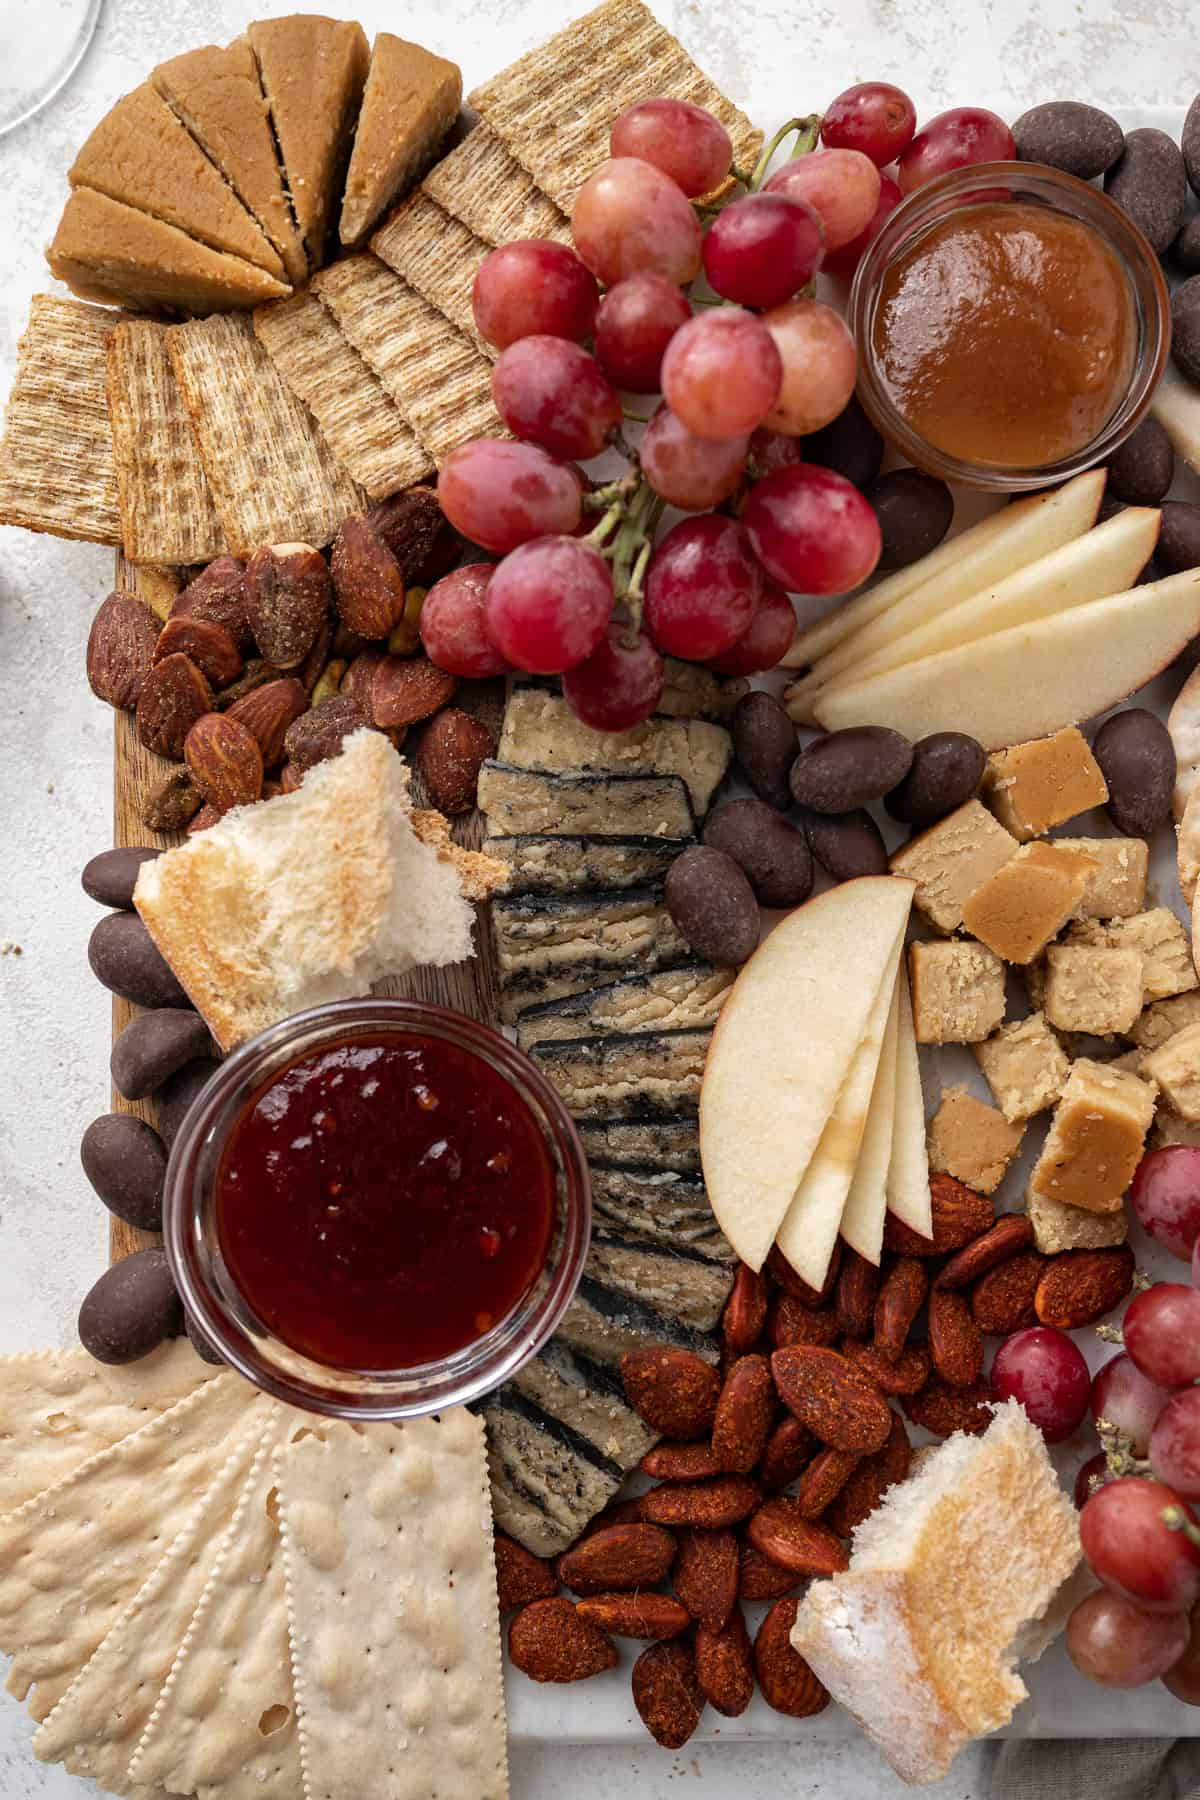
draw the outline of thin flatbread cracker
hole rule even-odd
[[[448,319],[491,361],[499,353],[480,336],[475,326],[472,295],[475,274],[491,247],[418,188],[395,209],[370,239],[370,247],[378,257]]]
[[[134,1433],[94,1456],[64,1479],[0,1520],[0,1649],[13,1658],[6,1686],[22,1701],[37,1684],[29,1709],[37,1720],[45,1719],[143,1582],[149,1558],[165,1550],[186,1521],[199,1493],[207,1486],[247,1422],[247,1410],[258,1398],[242,1378],[227,1373],[211,1380]]]
[[[373,255],[359,255],[331,265],[313,280],[312,290],[330,310],[348,339],[367,361],[438,465],[457,446],[479,436],[507,436],[491,397],[491,367],[478,351],[433,307]]]
[[[131,1434],[216,1374],[198,1357],[185,1337],[163,1345],[135,1365],[113,1366],[101,1364],[83,1350],[19,1354],[0,1359],[0,1515],[8,1513],[71,1473],[90,1457]]]
[[[129,1767],[130,1780],[207,1800],[294,1800],[301,1790],[300,1754],[290,1664],[283,1555],[277,1518],[273,1453],[283,1431],[295,1429],[295,1417],[279,1408],[223,1537],[207,1583]]]
[[[734,166],[749,170],[756,161],[764,139],[748,118],[708,79],[683,48],[640,0],[607,0],[472,92],[469,99],[541,188],[569,215],[583,182],[610,155],[609,136],[614,118],[635,101],[664,95],[693,102],[715,114],[731,134]]]
[[[20,340],[16,375],[5,413],[4,435],[0,442],[0,523],[62,537],[120,545],[121,531],[114,453],[108,413],[105,358],[108,336],[122,315],[79,301],[38,294],[32,300],[28,325]]]
[[[494,247],[522,238],[547,238],[567,244],[571,242],[569,218],[540,189],[512,155],[501,137],[482,121],[428,173],[422,184],[424,190],[441,208],[469,228],[479,238]]]
[[[255,332],[290,389],[311,411],[336,456],[372,499],[381,499],[422,479],[431,472],[432,462],[395,403],[363,359],[345,337],[330,312],[307,290],[293,298],[262,309],[253,314]]]
[[[176,386],[166,345],[166,327],[147,319],[118,323],[107,343],[108,404],[115,456],[124,554],[133,563],[188,565],[211,561],[227,548],[187,411]]]
[[[243,1490],[266,1424],[265,1408],[262,1416],[246,1428],[200,1497],[194,1497],[189,1516],[98,1647],[34,1737],[34,1753],[44,1762],[63,1762],[72,1774],[93,1779],[109,1792],[126,1793],[136,1786],[129,1765],[218,1557],[223,1538]]]
[[[276,1456],[287,1583],[289,1626],[306,1800],[502,1800],[507,1792],[504,1705],[490,1505],[482,1422],[462,1408],[357,1435],[346,1426],[288,1443]]]
[[[344,516],[363,509],[365,494],[337,460],[315,421],[288,388],[244,315],[222,314],[168,329],[167,343],[174,374],[190,416],[219,517],[233,553],[250,557],[262,544],[303,541],[320,548],[331,542]]]

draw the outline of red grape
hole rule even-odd
[[[749,455],[755,466],[757,478],[805,461],[804,446],[794,438],[760,427],[750,436]]]
[[[1074,1502],[1080,1511],[1093,1492],[1092,1483],[1094,1477],[1100,1485],[1112,1478],[1110,1474],[1106,1455],[1102,1451],[1083,1464],[1077,1473],[1074,1488]]]
[[[1179,1283],[1159,1283],[1134,1297],[1123,1318],[1124,1347],[1143,1374],[1167,1387],[1181,1387],[1200,1378],[1200,1289]]]
[[[601,302],[595,325],[595,355],[615,385],[634,393],[657,393],[660,387],[662,358],[673,335],[693,315],[690,303],[679,287],[657,272],[645,271],[627,277],[609,289]]]
[[[748,439],[744,436],[726,440],[714,440],[697,437],[664,404],[656,410],[643,436],[640,451],[641,469],[652,490],[668,503],[687,511],[702,511],[714,507],[735,492],[741,480],[748,449]]]
[[[871,160],[857,150],[839,149],[808,154],[784,165],[767,182],[763,191],[785,194],[806,204],[815,213],[823,229],[826,255],[851,241],[866,228],[877,206],[881,185],[879,171]]]
[[[876,81],[856,84],[837,96],[826,110],[821,127],[822,142],[828,149],[841,148],[859,151],[881,168],[897,158],[913,137],[916,127],[916,112],[912,101],[901,89],[887,82]]]
[[[826,255],[824,266],[825,272],[848,282],[852,279],[863,254],[889,215],[900,203],[903,197],[895,181],[886,174],[881,176],[880,191],[874,213],[865,228],[856,237],[836,251]]]
[[[907,195],[936,177],[958,168],[994,161],[1014,160],[1016,153],[1014,136],[1008,126],[995,113],[979,107],[957,107],[937,115],[913,138],[899,159],[898,184],[902,194]]]
[[[531,239],[515,241],[487,253],[474,278],[472,301],[475,323],[482,337],[502,349],[527,335],[544,334],[582,342],[593,331],[599,298],[596,281],[571,248],[551,240]]]
[[[663,659],[644,632],[637,632],[630,641],[631,628],[627,622],[611,621],[593,654],[564,674],[562,682],[564,696],[576,715],[587,725],[599,731],[624,731],[642,722],[654,712],[663,691],[665,671]]]
[[[777,345],[783,366],[783,379],[778,398],[765,420],[767,428],[796,437],[818,431],[841,414],[854,390],[858,371],[854,338],[841,317],[832,307],[812,299],[797,299],[763,314],[763,322]]]
[[[587,460],[600,454],[621,424],[622,412],[619,396],[594,358],[578,345],[553,336],[537,335],[523,338],[503,352],[492,371],[492,392],[497,409],[509,429],[519,438],[534,442],[555,456]]]
[[[1151,1151],[1142,1158],[1131,1185],[1130,1198],[1135,1213],[1144,1229],[1175,1256],[1186,1262],[1200,1242],[1200,1148],[1177,1145]]]
[[[814,595],[841,594],[859,585],[873,571],[881,552],[881,533],[875,513],[861,493],[839,474],[805,462],[771,473],[751,488],[742,516],[755,553],[769,575],[788,591]]]
[[[1193,1250],[1192,1261],[1192,1284],[1200,1290],[1200,1237],[1198,1237]]]
[[[432,662],[448,672],[472,679],[481,679],[504,674],[509,666],[493,645],[487,633],[485,617],[486,593],[495,565],[482,563],[462,566],[441,578],[429,591],[421,607],[420,630],[424,649]]]
[[[756,316],[731,308],[721,308],[690,320],[673,336],[662,362],[663,397],[685,425],[699,437],[725,440],[747,434],[762,422],[779,394],[783,371],[779,353],[769,332]]]
[[[536,446],[495,439],[474,439],[449,453],[439,472],[438,499],[448,520],[465,538],[502,555],[531,539],[547,534],[574,532],[581,519],[583,491],[577,474]]]
[[[1082,1549],[1094,1573],[1105,1585],[1152,1612],[1182,1612],[1192,1607],[1200,1590],[1200,1552],[1183,1531],[1171,1531],[1161,1518],[1165,1508],[1177,1506],[1192,1523],[1195,1517],[1174,1491],[1158,1482],[1130,1475],[1106,1484],[1088,1500],[1079,1517]]]
[[[574,205],[571,222],[576,249],[584,264],[607,288],[636,272],[656,271],[681,286],[691,281],[699,271],[701,258],[701,231],[695,211],[679,187],[660,170],[641,158],[618,157],[601,164],[584,184]]]
[[[1186,1650],[1189,1635],[1188,1618],[1182,1613],[1151,1613],[1144,1610],[1122,1595],[1103,1587],[1085,1597],[1073,1610],[1066,1627],[1065,1642],[1069,1656],[1081,1673],[1101,1685],[1118,1688],[1135,1688],[1165,1674]]]
[[[783,193],[754,193],[724,208],[715,218],[703,242],[704,271],[713,290],[726,299],[751,307],[766,308],[780,305],[803,288],[821,266],[823,254],[823,233],[815,213],[807,206]]]
[[[1090,1387],[1087,1365],[1078,1347],[1065,1333],[1052,1327],[1036,1326],[1014,1333],[1002,1343],[995,1354],[990,1385],[1000,1399],[1015,1398],[1049,1443],[1059,1443],[1077,1429],[1087,1410]]]
[[[697,105],[679,99],[653,98],[634,103],[618,116],[611,129],[610,148],[613,158],[641,158],[658,168],[677,184],[684,194],[692,198],[712,192],[727,178],[732,162],[732,144],[728,131],[712,113]]]
[[[1189,1642],[1183,1654],[1163,1679],[1164,1686],[1178,1699],[1189,1705],[1200,1706],[1200,1605],[1192,1610],[1189,1619]]]
[[[1134,1453],[1142,1458],[1146,1455],[1155,1421],[1170,1396],[1170,1390],[1148,1379],[1127,1354],[1121,1352],[1103,1365],[1092,1380],[1090,1401],[1093,1418],[1110,1422],[1130,1441]]]
[[[1154,1426],[1148,1447],[1153,1475],[1190,1501],[1200,1499],[1200,1387],[1191,1387],[1175,1394],[1166,1402]]]
[[[614,600],[610,566],[595,548],[575,538],[560,536],[541,537],[514,550],[495,570],[487,595],[487,630],[494,644],[514,667],[534,673],[562,673],[589,657],[603,637],[611,615]]]
[[[698,661],[708,660],[730,649],[749,630],[764,584],[761,570],[755,562],[743,531],[735,521],[712,514],[679,522],[664,537],[650,559],[645,586],[644,621],[652,639],[662,652]]]
[[[744,676],[763,672],[776,666],[792,644],[795,634],[796,616],[788,595],[776,585],[767,583],[749,628],[730,650],[710,660],[709,666],[723,675]]]

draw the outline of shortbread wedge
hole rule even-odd
[[[341,244],[348,246],[361,242],[393,202],[403,197],[434,156],[457,116],[462,96],[462,76],[458,65],[392,33],[380,31],[374,43],[345,184],[339,230]]]

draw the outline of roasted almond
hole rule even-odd
[[[564,1683],[587,1679],[617,1665],[616,1646],[598,1627],[578,1615],[575,1605],[561,1596],[536,1600],[514,1615],[509,1628],[509,1656],[515,1667],[537,1682]]]
[[[1111,1248],[1069,1250],[1054,1256],[1043,1271],[1035,1292],[1035,1309],[1039,1322],[1065,1330],[1071,1330],[1095,1323],[1121,1303],[1132,1292],[1135,1269],[1134,1253],[1127,1244]]]
[[[161,623],[149,607],[127,594],[113,592],[103,601],[92,622],[86,652],[87,677],[93,694],[122,711],[135,708],[152,663]]]
[[[138,699],[135,715],[139,739],[146,749],[174,761],[182,761],[185,739],[197,720],[213,710],[212,692],[203,675],[185,655],[175,654],[155,663],[146,674]]]
[[[495,1532],[494,1547],[499,1605],[502,1612],[527,1605],[535,1600],[553,1596],[558,1588],[552,1567],[502,1532]]]
[[[146,798],[142,810],[142,821],[153,830],[165,833],[181,832],[195,816],[203,804],[203,798],[185,767],[180,766],[172,769],[164,779],[154,787]]]
[[[210,803],[204,803],[196,813],[186,828],[188,836],[197,835],[210,828],[219,822],[222,816],[221,812]]]
[[[371,508],[366,516],[372,529],[396,558],[405,586],[415,583],[427,587],[449,570],[457,559],[461,541],[444,516],[435,490],[425,486],[417,486],[388,497]]]
[[[820,1451],[804,1471],[799,1481],[795,1498],[797,1510],[804,1519],[815,1520],[825,1513],[862,1459],[853,1453],[829,1448]]]
[[[954,1387],[935,1373],[918,1394],[905,1397],[902,1402],[905,1411],[911,1421],[939,1437],[945,1438],[959,1430],[971,1435],[981,1435],[993,1421],[990,1403],[994,1397],[988,1384],[981,1380],[968,1387]]]
[[[367,640],[386,640],[405,612],[405,580],[399,562],[370,518],[364,514],[348,515],[338,531],[331,558],[331,570],[338,611],[343,622]]]
[[[794,1416],[788,1414],[777,1423],[768,1439],[761,1458],[758,1474],[766,1491],[776,1491],[787,1486],[799,1477],[813,1454],[816,1444],[813,1434]]]
[[[190,729],[184,743],[184,760],[193,780],[208,805],[221,814],[237,806],[251,804],[260,797],[263,778],[263,759],[257,740],[247,726],[228,714],[213,712],[201,717]]]
[[[227,716],[236,719],[250,730],[258,743],[265,768],[274,768],[283,759],[286,734],[290,726],[309,709],[309,697],[302,683],[294,677],[283,677],[265,683],[243,696],[227,709]]]
[[[740,1606],[735,1603],[723,1627],[715,1631],[701,1624],[696,1631],[693,1647],[697,1679],[707,1702],[725,1717],[736,1717],[745,1711],[753,1697],[755,1686],[753,1651]]]
[[[872,1344],[846,1338],[839,1346],[840,1351],[887,1395],[899,1395],[918,1392],[929,1376],[932,1365],[929,1352],[923,1345],[908,1344],[894,1363]]]
[[[689,1442],[710,1433],[722,1382],[718,1372],[694,1353],[674,1347],[640,1346],[624,1353],[619,1366],[628,1401],[649,1426],[676,1442]]]
[[[835,1292],[835,1305],[839,1333],[853,1338],[864,1339],[871,1337],[874,1322],[875,1306],[881,1280],[881,1270],[852,1249],[846,1249]]]
[[[440,669],[423,656],[402,657],[385,654],[373,668],[370,686],[370,710],[374,723],[382,727],[407,726],[428,718],[449,702],[459,687],[459,678]]]
[[[691,1619],[685,1606],[673,1596],[651,1591],[604,1593],[580,1599],[576,1607],[576,1614],[611,1635],[643,1640],[662,1641],[675,1637],[689,1626]]]
[[[760,1625],[754,1644],[755,1671],[764,1699],[776,1711],[791,1717],[809,1717],[821,1712],[829,1703],[829,1695],[808,1664],[791,1646],[791,1635],[796,1619],[798,1600],[789,1597],[777,1600]]]
[[[773,1354],[771,1364],[776,1387],[787,1408],[823,1443],[860,1454],[869,1454],[884,1445],[890,1425],[890,1409],[876,1386],[848,1359],[829,1348],[792,1345]]]
[[[697,1728],[705,1705],[705,1699],[697,1678],[693,1654],[689,1645],[677,1639],[655,1644],[639,1655],[632,1670],[632,1690],[635,1707],[651,1736],[665,1748],[677,1750],[685,1744]]]
[[[837,1311],[833,1306],[814,1308],[786,1293],[778,1293],[771,1302],[767,1320],[768,1337],[773,1347],[779,1349],[793,1344],[832,1345],[840,1335]]]
[[[765,1276],[740,1262],[735,1273],[733,1286],[722,1317],[722,1333],[726,1348],[735,1357],[747,1354],[756,1346],[765,1328],[768,1304],[768,1291]]]
[[[304,659],[295,669],[295,673],[311,697],[319,679],[327,667],[335,634],[332,618],[327,614],[322,619],[312,643]]]
[[[723,1472],[710,1444],[703,1442],[679,1444],[663,1442],[653,1447],[642,1457],[639,1467],[643,1473],[658,1481],[694,1481],[710,1478]]]
[[[236,679],[243,669],[243,658],[233,637],[225,627],[210,620],[188,615],[180,615],[171,618],[164,624],[157,640],[154,658],[156,662],[171,654],[185,654],[199,668],[214,689],[223,688]]]
[[[873,1512],[892,1485],[906,1477],[911,1456],[911,1449],[904,1423],[899,1414],[892,1412],[888,1440],[881,1450],[859,1462],[827,1510],[824,1522],[842,1538],[849,1538],[858,1525]]]
[[[345,739],[367,723],[357,702],[339,695],[308,710],[294,719],[285,732],[284,751],[290,765],[302,774],[319,763],[339,754]]]
[[[415,756],[416,768],[423,778],[431,805],[450,817],[468,812],[475,807],[479,772],[484,762],[495,754],[496,742],[494,735],[483,722],[458,708],[447,707],[427,722]]]
[[[713,1630],[719,1630],[729,1617],[736,1600],[739,1576],[739,1542],[731,1530],[685,1530],[679,1533],[678,1552],[672,1573],[672,1587],[693,1620]]]
[[[1035,1251],[1024,1251],[1003,1262],[975,1283],[970,1296],[973,1316],[981,1331],[990,1335],[1005,1336],[1039,1321],[1034,1300],[1047,1259]]]
[[[881,1284],[876,1301],[874,1317],[874,1347],[889,1361],[896,1362],[904,1348],[912,1325],[925,1299],[928,1289],[928,1277],[922,1263],[916,1258],[902,1257],[893,1267]]]
[[[776,1399],[769,1363],[764,1356],[751,1354],[738,1359],[729,1371],[721,1390],[711,1429],[711,1447],[725,1472],[749,1473],[757,1464],[769,1436],[776,1408]]]
[[[198,574],[176,597],[171,607],[170,620],[188,616],[217,624],[227,631],[243,655],[254,645],[246,596],[245,562],[229,554],[217,558]]]
[[[890,1212],[885,1216],[884,1247],[906,1256],[930,1256],[947,1254],[958,1250],[991,1228],[995,1217],[993,1203],[988,1199],[947,1174],[932,1173],[930,1179],[933,1233],[930,1239],[922,1238]]]
[[[676,1555],[676,1543],[670,1533],[654,1524],[640,1522],[607,1527],[583,1539],[559,1557],[556,1572],[560,1582],[581,1594],[652,1586],[664,1579]]]
[[[1032,1244],[1034,1235],[1032,1226],[1025,1214],[1007,1214],[997,1220],[994,1226],[954,1255],[939,1272],[933,1284],[936,1289],[957,1289],[968,1285]]]
[[[840,1272],[842,1256],[842,1247],[840,1239],[835,1245],[821,1290],[814,1290],[798,1276],[776,1245],[771,1247],[765,1266],[770,1275],[785,1293],[809,1306],[818,1307],[825,1305],[835,1288]]]
[[[977,1382],[983,1370],[984,1348],[982,1333],[974,1318],[967,1298],[959,1292],[934,1289],[929,1296],[928,1317],[929,1349],[934,1368],[941,1379],[954,1387],[967,1388]]]
[[[328,617],[332,594],[329,570],[318,550],[304,544],[293,543],[261,547],[250,560],[244,576],[247,613],[255,642],[263,657],[278,669],[293,669],[304,662]]]
[[[795,1591],[804,1578],[774,1563],[751,1545],[744,1542],[741,1546],[739,1576],[739,1599],[749,1604],[775,1600]]]
[[[637,1504],[642,1518],[666,1526],[688,1526],[708,1530],[717,1530],[736,1524],[753,1512],[762,1499],[761,1490],[757,1482],[744,1475],[726,1474],[706,1482],[663,1484],[640,1498]]]
[[[796,1574],[826,1577],[845,1570],[849,1565],[848,1554],[838,1538],[827,1527],[803,1514],[795,1496],[777,1495],[764,1503],[749,1519],[745,1527],[747,1541],[765,1557]]]

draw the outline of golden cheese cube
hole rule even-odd
[[[1125,1208],[1109,1213],[1095,1213],[1051,1198],[1030,1187],[1026,1196],[1026,1212],[1034,1234],[1035,1247],[1044,1255],[1054,1255],[1066,1250],[1115,1247],[1125,1242],[1128,1234],[1128,1216]]]
[[[1187,934],[1181,922],[1169,908],[1161,907],[1102,923],[1095,920],[1076,920],[1067,932],[1067,942],[1137,949],[1143,956],[1143,1004],[1193,990],[1200,986]]]
[[[890,871],[915,881],[914,904],[937,929],[950,934],[962,924],[964,903],[976,889],[1016,854],[1019,846],[1015,838],[1002,828],[980,802],[974,798],[911,840],[891,857]]]
[[[1190,1123],[1200,1122],[1200,1023],[1180,1031],[1155,1050],[1145,1055],[1141,1067],[1142,1076],[1156,1083],[1167,1103],[1184,1120]]]
[[[1190,1025],[1200,1023],[1200,991],[1192,991],[1148,1004],[1133,1026],[1129,1034],[1135,1043],[1147,1051],[1156,1049],[1179,1031]]]
[[[1139,952],[1131,948],[1123,949],[1073,944],[1052,944],[1047,951],[1044,1008],[1047,1021],[1059,1030],[1102,1036],[1127,1033],[1141,1012],[1143,987],[1143,964]]]
[[[1082,734],[1073,725],[1046,737],[1024,742],[989,756],[981,791],[1001,825],[1023,842],[1044,834],[1047,830],[1107,801],[1108,791],[1106,781]]]
[[[916,1039],[923,1043],[978,1042],[986,1038],[1002,1022],[1005,1006],[1005,967],[989,948],[975,942],[958,941],[916,942],[909,947],[909,970]]]
[[[1096,865],[1089,877],[1079,904],[1078,915],[1081,919],[1113,919],[1133,916],[1144,908],[1148,869],[1149,846],[1143,838],[1074,838],[1060,837],[1051,841],[1060,849],[1076,851],[1091,858]]]
[[[1023,1121],[1055,1104],[1069,1073],[1070,1062],[1059,1041],[1040,1012],[1003,1025],[991,1037],[973,1047],[974,1055],[1005,1118],[1010,1122]]]
[[[1145,1136],[1154,1115],[1154,1088],[1138,1077],[1083,1057],[1076,1060],[1057,1106],[1046,1141],[1029,1181],[1037,1194],[1094,1212],[1117,1212],[1142,1154]]]
[[[1160,1101],[1156,1109],[1150,1137],[1150,1148],[1160,1148],[1181,1145],[1189,1147],[1200,1147],[1200,1124],[1186,1121],[1172,1108]]]
[[[1095,864],[1089,857],[1044,841],[1027,843],[967,898],[963,908],[963,927],[1007,962],[1023,965],[1034,960],[1076,912]]]
[[[944,1172],[980,1192],[990,1195],[999,1186],[1008,1165],[1020,1147],[1025,1123],[1014,1124],[1006,1120],[998,1110],[974,1098],[964,1087],[947,1089],[928,1130],[929,1167],[936,1172]]]

